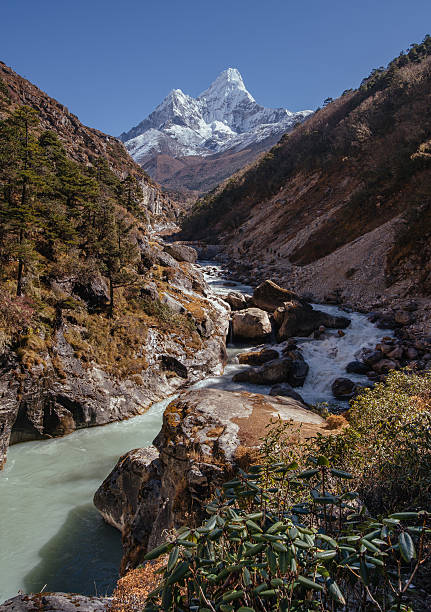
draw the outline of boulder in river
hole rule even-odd
[[[197,259],[197,251],[193,248],[189,246],[179,243],[175,243],[166,244],[163,250],[173,257],[176,261],[182,262],[195,263]]]
[[[326,432],[326,421],[299,402],[291,397],[273,397],[245,392],[233,392],[204,388],[185,391],[165,409],[161,431],[154,442],[154,459],[149,463],[151,456],[135,450],[122,457],[96,493],[95,503],[105,520],[122,530],[124,553],[121,570],[122,574],[141,563],[147,550],[159,544],[165,531],[190,523],[191,519],[199,524],[204,514],[204,505],[213,490],[229,477],[237,465],[252,461],[266,426],[277,414],[284,420],[291,420],[302,424],[300,435],[305,437]]]
[[[282,321],[278,334],[279,340],[284,340],[296,336],[308,336],[321,326],[323,325],[327,328],[340,329],[347,328],[351,320],[343,316],[334,316],[318,310],[314,310],[309,304],[302,304],[296,301],[291,301],[284,304],[281,311],[278,315],[278,321]]]
[[[298,387],[303,386],[309,370],[309,366],[304,360],[296,359],[291,362],[291,367],[290,371],[288,375],[288,382],[294,387]]]
[[[338,399],[345,400],[351,399],[355,395],[357,388],[354,382],[347,378],[338,378],[332,383],[332,387],[331,387],[333,395]]]
[[[295,391],[291,385],[287,383],[279,383],[271,387],[269,394],[271,396],[275,396],[290,397],[305,404],[303,399],[301,395]]]
[[[271,332],[271,323],[269,318],[267,312],[258,308],[248,308],[243,310],[235,312],[232,317],[232,327],[234,337],[239,338],[257,340],[265,339]]]
[[[239,364],[256,365],[261,365],[267,362],[278,358],[279,354],[277,350],[269,348],[265,348],[258,351],[249,351],[241,353],[237,356]]]
[[[346,368],[346,372],[349,373],[353,373],[361,375],[365,375],[369,371],[369,367],[364,363],[360,361],[352,361],[347,364]]]
[[[235,382],[248,382],[254,384],[260,384],[265,385],[284,382],[287,382],[293,386],[302,386],[305,380],[309,367],[303,360],[293,360],[289,358],[282,358],[273,360],[266,363],[259,367],[249,368],[234,375],[232,379]]]
[[[228,303],[233,311],[241,310],[246,308],[248,303],[246,298],[243,294],[239,292],[234,291],[227,294],[223,296],[224,301]]]
[[[286,302],[294,300],[304,304],[306,302],[292,291],[283,288],[270,280],[266,280],[254,289],[252,300],[255,306],[271,313]]]
[[[383,359],[384,355],[380,350],[363,349],[362,354],[361,353],[362,360],[366,365],[371,367],[379,361]]]
[[[282,359],[276,359],[268,362],[259,367],[249,368],[236,374],[232,377],[233,382],[248,382],[254,384],[259,384],[264,385],[287,381],[290,372],[292,367],[292,360],[284,358]]]

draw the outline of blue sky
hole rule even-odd
[[[354,87],[374,68],[385,64],[402,50],[431,32],[431,0],[425,0],[307,0],[163,0],[1,0],[0,59],[64,104],[86,124],[116,135],[139,122],[175,87],[195,97],[226,67],[236,67],[242,73],[246,86],[259,103],[271,107],[283,106],[293,110],[318,107],[327,96],[336,97],[346,88]]]

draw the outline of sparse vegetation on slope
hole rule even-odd
[[[183,236],[215,240],[214,236],[238,243],[251,254],[258,248],[247,243],[247,232],[262,222],[258,214],[258,205],[268,201],[267,232],[273,242],[286,243],[317,219],[322,218],[306,239],[289,251],[289,261],[299,266],[311,264],[397,216],[404,216],[406,225],[398,230],[392,250],[387,259],[386,282],[391,283],[404,273],[403,266],[410,262],[420,273],[416,285],[417,292],[429,293],[431,286],[428,266],[431,231],[429,208],[430,204],[431,172],[429,145],[431,134],[431,37],[427,36],[424,41],[394,59],[387,67],[374,70],[358,89],[345,92],[340,98],[329,103],[286,136],[254,165],[240,172],[198,202],[183,225]],[[260,247],[273,246],[264,242]],[[247,231],[242,226],[247,220]]]
[[[70,133],[57,128],[68,124],[69,119],[62,106],[0,64],[0,74],[6,74],[0,93],[0,393],[6,399],[7,409],[0,411],[0,468],[4,462],[8,443],[66,434],[77,428],[103,424],[135,415],[182,384],[189,374],[197,378],[218,365],[222,358],[223,320],[203,296],[205,285],[203,278],[189,263],[178,261],[150,238],[151,224],[169,221],[163,208],[165,201],[157,188],[146,181],[143,173],[130,158],[124,163],[102,144],[111,142],[124,151],[120,142],[84,127],[75,117],[72,123],[89,146],[83,149]],[[188,366],[196,362],[200,366],[190,374]],[[29,96],[32,106],[20,104]]]

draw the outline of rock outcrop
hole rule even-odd
[[[180,262],[184,262],[195,263],[197,259],[197,251],[191,247],[180,243],[169,243],[165,245],[164,250],[168,253],[175,259]]]
[[[248,453],[259,445],[259,440],[271,418],[278,415],[284,420],[292,420],[302,424],[301,433],[306,436],[325,431],[325,421],[318,415],[306,409],[302,403],[294,399],[285,397],[272,397],[244,392],[231,392],[212,389],[197,389],[184,392],[168,406],[164,414],[162,428],[151,449],[134,450],[122,457],[95,495],[95,503],[105,520],[122,531],[124,551],[122,573],[140,564],[147,550],[160,542],[164,530],[199,520],[203,512],[203,504],[216,486],[229,476],[235,465],[244,459]]]
[[[78,609],[82,612],[106,612],[112,599],[104,597],[87,597],[79,594],[61,593],[38,593],[29,595],[19,595],[8,600],[0,605],[0,612],[77,612]]]
[[[0,372],[0,469],[4,463],[9,444],[64,435],[81,428],[101,425],[143,413],[151,404],[208,375],[220,374],[226,361],[225,342],[229,321],[228,305],[211,293],[200,272],[184,261],[180,267],[175,260],[175,266],[155,267],[155,277],[149,268],[147,285],[143,289],[142,311],[111,321],[102,315],[91,313],[103,292],[103,278],[79,287],[81,298],[70,285],[68,299],[81,300],[90,314],[77,315],[66,309],[59,311],[55,330],[48,336],[36,333],[29,335],[18,350],[9,349],[2,357]],[[109,353],[103,346],[105,334],[109,339]],[[165,281],[157,274],[164,269]],[[151,255],[162,251],[152,247]],[[90,309],[84,298],[94,304]],[[64,293],[68,283],[62,283]]]

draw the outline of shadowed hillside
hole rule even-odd
[[[357,90],[349,90],[297,127],[253,165],[241,171],[197,203],[183,225],[183,237],[196,239],[215,238],[226,243],[237,256],[260,258],[260,263],[271,264],[271,258],[266,253],[273,249],[280,266],[294,265],[296,270],[320,263],[368,234],[367,253],[385,243],[383,286],[411,277],[408,291],[423,294],[431,293],[430,245],[431,229],[431,39],[428,35],[422,43],[401,54],[385,68],[374,69]],[[345,259],[342,274],[354,276],[348,252],[339,255]],[[370,233],[385,228],[377,243]],[[337,285],[344,285],[345,278],[336,277]]]

